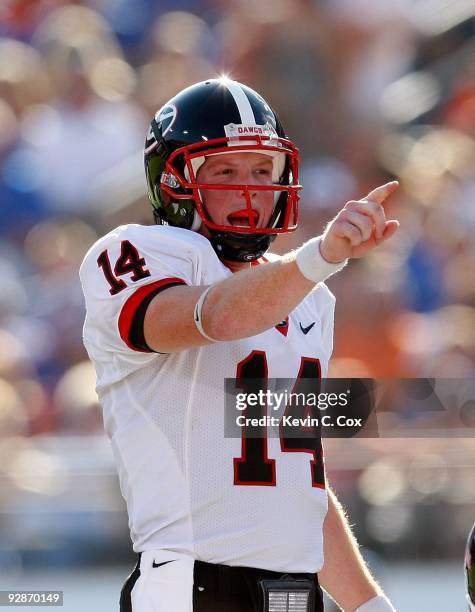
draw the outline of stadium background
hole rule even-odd
[[[80,341],[84,308],[77,272],[84,253],[97,237],[121,223],[152,221],[146,199],[141,152],[149,117],[175,92],[189,84],[223,72],[250,85],[271,101],[302,153],[301,230],[275,244],[281,253],[318,233],[346,200],[363,196],[373,187],[395,176],[402,186],[386,208],[402,222],[398,237],[366,259],[352,264],[329,284],[337,296],[335,352],[331,372],[336,376],[473,378],[475,373],[475,7],[470,0],[123,0],[5,0],[0,11],[0,588],[63,588],[67,612],[86,609],[115,610],[119,588],[132,564],[126,518],[94,390],[94,375]],[[373,567],[401,612],[461,612],[465,609],[462,563],[464,541],[475,516],[473,420],[465,426],[465,438],[438,438],[328,441],[327,463],[331,480],[349,512]]]

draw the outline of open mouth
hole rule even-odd
[[[251,227],[251,222],[252,220],[253,226],[257,225],[259,218],[259,213],[252,209],[241,209],[243,210],[236,211],[230,214],[227,218],[230,225],[237,227]]]

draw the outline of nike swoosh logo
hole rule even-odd
[[[312,322],[311,324],[306,327],[303,327],[301,322],[300,323],[299,322],[300,328],[304,335],[308,334],[311,329],[312,329],[316,322]]]
[[[152,566],[153,568],[157,568],[169,563],[172,562],[177,561],[175,560],[169,560],[171,561],[167,561],[159,563],[155,563],[155,561],[153,561]]]

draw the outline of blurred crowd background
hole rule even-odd
[[[81,343],[84,306],[77,272],[85,252],[97,238],[122,222],[151,223],[152,217],[146,197],[141,150],[150,117],[177,91],[196,81],[224,73],[251,86],[270,100],[302,155],[301,180],[304,186],[299,231],[274,243],[280,253],[317,234],[348,199],[358,199],[383,182],[397,177],[401,185],[386,207],[389,215],[402,223],[396,238],[367,258],[353,263],[329,284],[337,297],[334,358],[331,371],[334,376],[468,378],[475,375],[475,4],[469,0],[3,0],[0,13],[0,567],[42,561],[76,562],[125,558],[129,545],[124,507],[118,489],[94,389],[95,376]],[[330,441],[327,460],[335,486],[354,513],[353,519],[362,541],[385,557],[406,559],[460,558],[466,533],[475,518],[473,417],[464,439]]]

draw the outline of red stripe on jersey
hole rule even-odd
[[[289,326],[289,317],[287,316],[284,320],[277,325],[275,327],[276,330],[286,337],[287,337]]]
[[[133,350],[140,352],[150,352],[145,349],[137,346],[132,341],[130,336],[135,315],[142,304],[150,295],[158,290],[166,289],[169,286],[174,286],[178,284],[187,284],[182,279],[174,277],[150,283],[137,289],[127,300],[124,304],[120,313],[118,321],[118,325],[120,336],[127,346]]]

